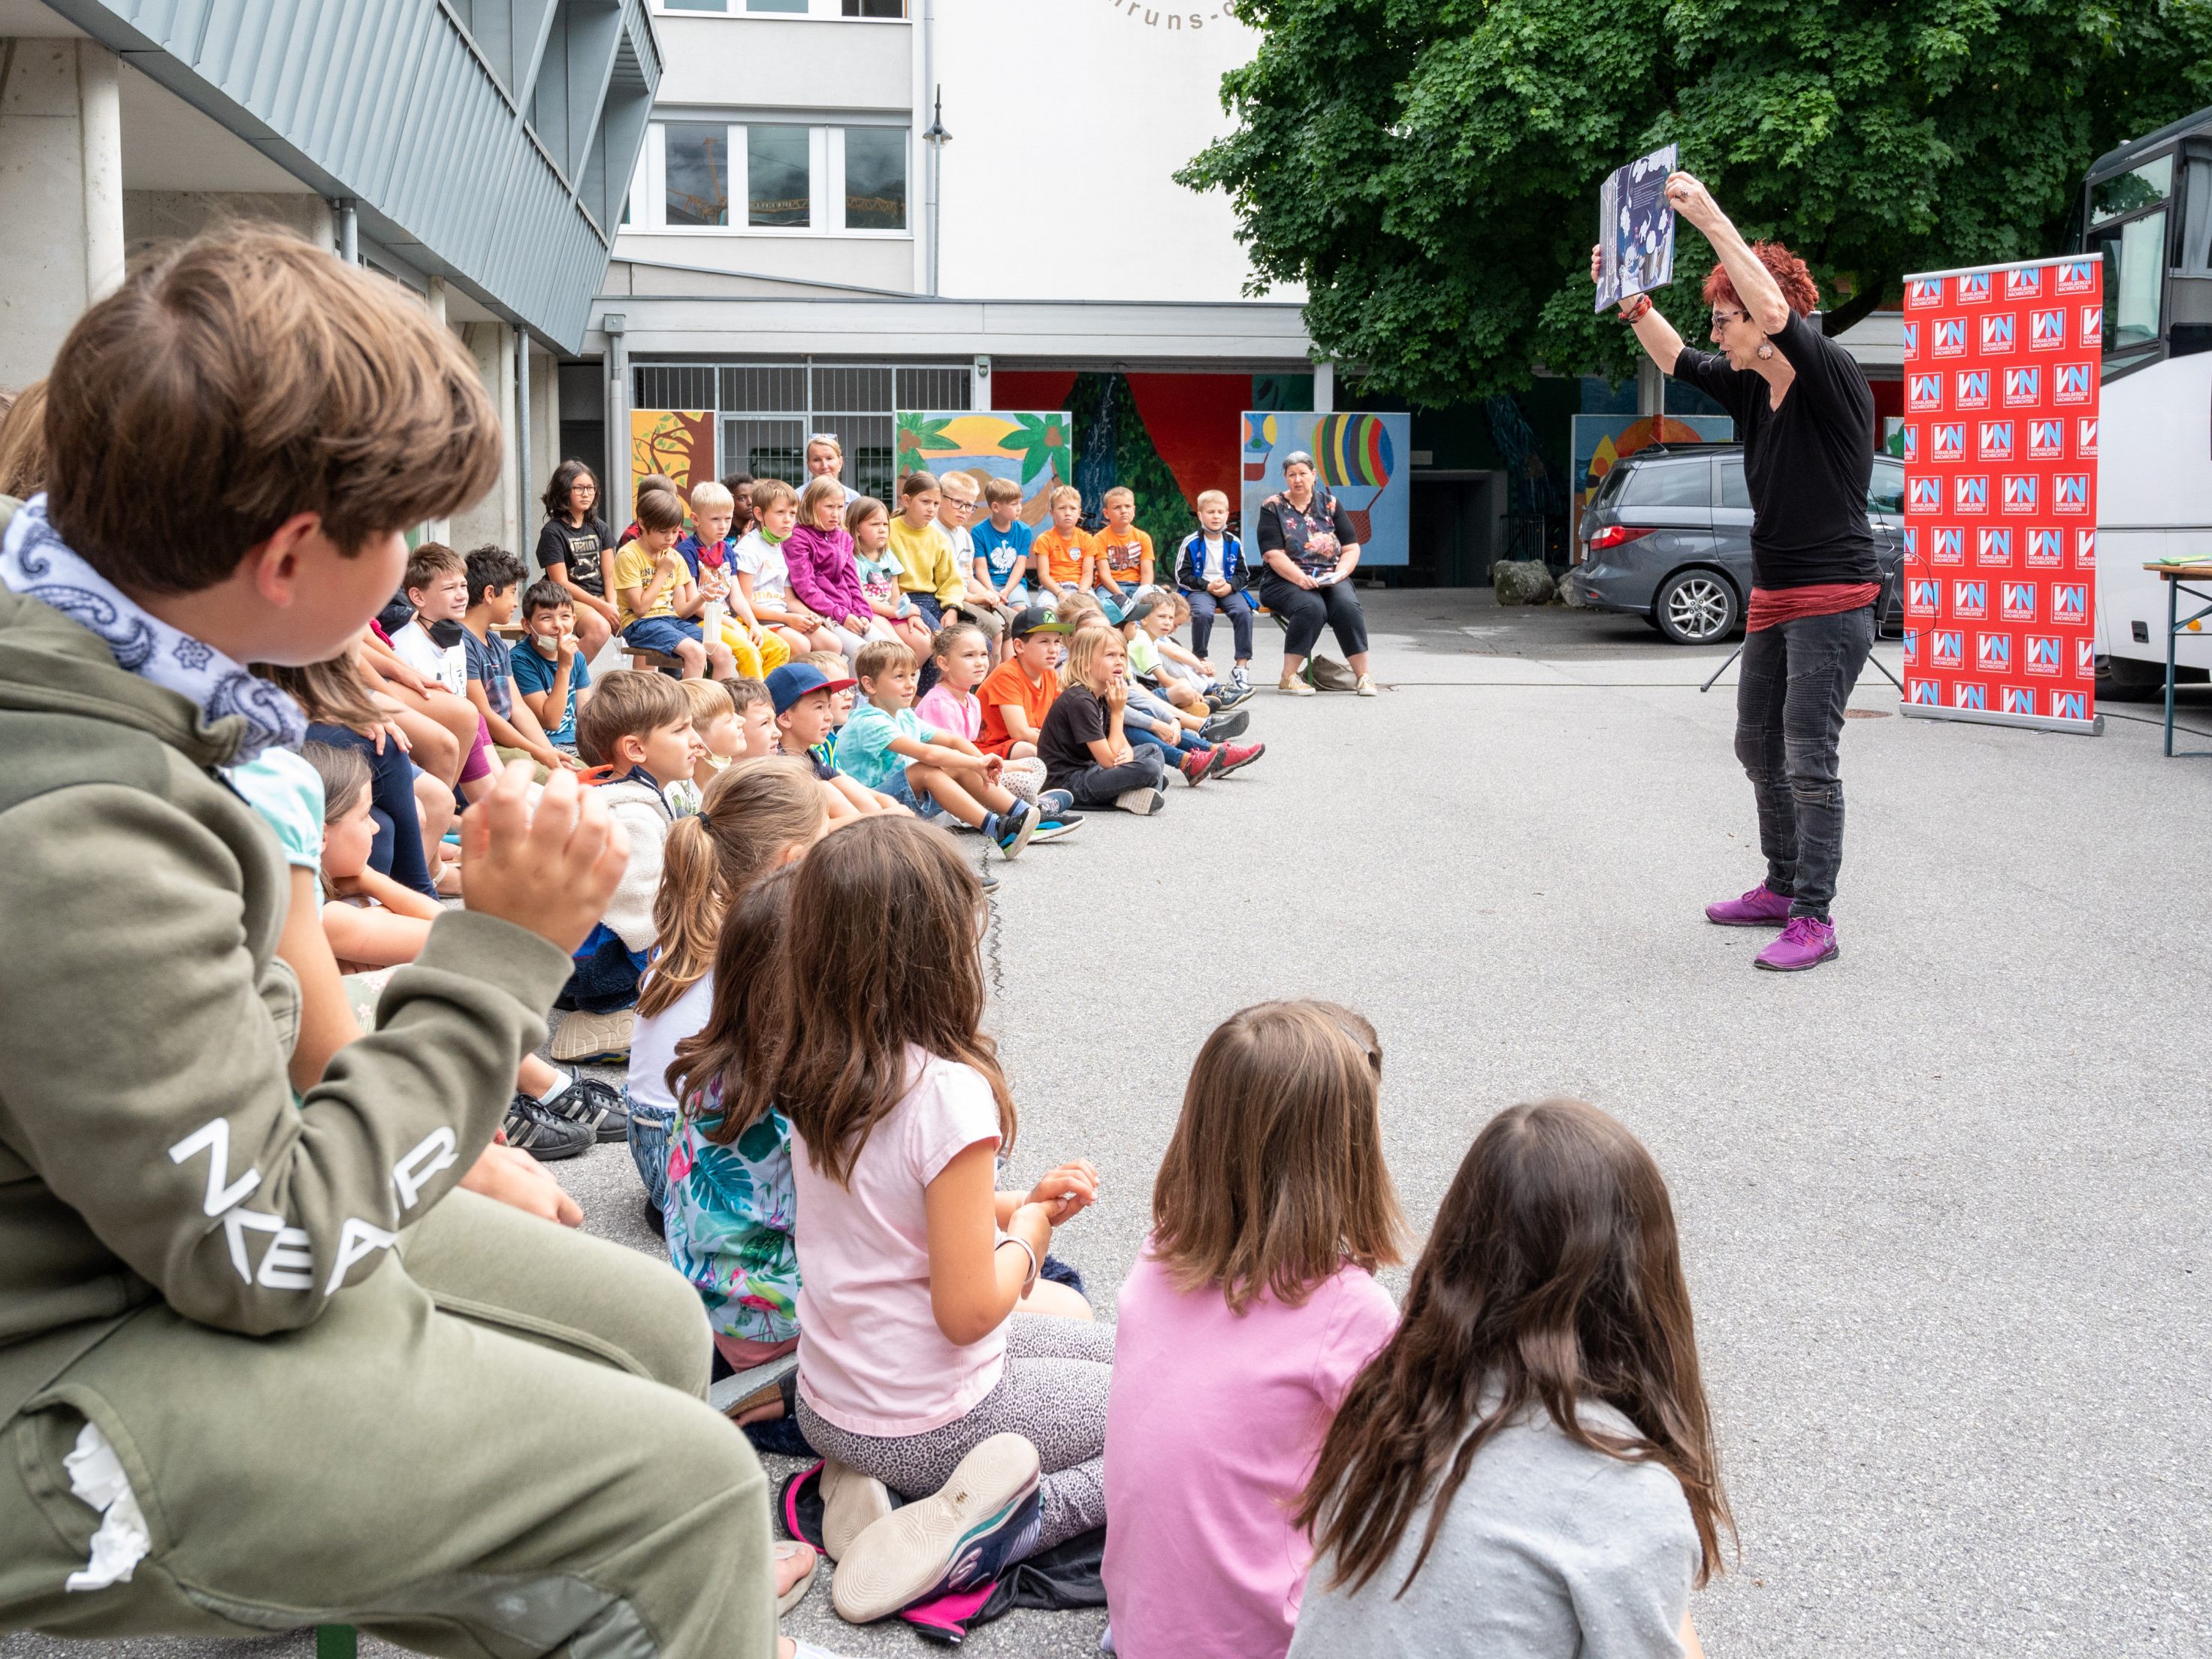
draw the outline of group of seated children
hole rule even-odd
[[[1098,1199],[1097,1170],[1078,1158],[1022,1187],[1000,1185],[1017,1113],[984,1020],[979,884],[947,842],[908,815],[878,814],[836,836],[805,764],[771,755],[732,763],[671,837],[662,891],[663,950],[647,972],[629,1092],[659,1107],[653,1139],[632,1141],[674,1265],[698,1290],[740,1421],[785,1418],[822,1459],[820,1539],[838,1614],[864,1623],[988,1583],[1009,1567],[1101,1528],[1111,1650],[1128,1659],[1169,1656],[1695,1653],[1688,1595],[1719,1566],[1729,1513],[1719,1480],[1667,1190],[1648,1153],[1615,1119],[1559,1099],[1500,1113],[1477,1138],[1449,1188],[1401,1314],[1373,1274],[1401,1259],[1404,1225],[1382,1155],[1378,1042],[1364,1018],[1324,1002],[1266,1003],[1231,1017],[1202,1047],[1152,1199],[1152,1233],[1104,1327],[1079,1292],[1042,1277],[1056,1231]],[[778,1591],[802,1595],[813,1553],[793,1542],[779,1565]]]

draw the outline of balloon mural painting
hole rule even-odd
[[[1249,483],[1261,480],[1266,477],[1268,457],[1278,440],[1277,417],[1273,414],[1246,413],[1242,416],[1243,459],[1243,478]]]
[[[1373,414],[1345,414],[1324,416],[1314,423],[1312,447],[1321,479],[1343,502],[1353,539],[1364,546],[1372,539],[1371,511],[1390,481],[1394,461],[1393,446],[1382,416]],[[1362,489],[1368,491],[1357,507],[1345,491]]]

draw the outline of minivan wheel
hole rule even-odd
[[[1675,574],[1662,584],[1653,602],[1652,620],[1661,633],[1674,643],[1687,645],[1706,644],[1728,637],[1738,623],[1738,604],[1735,590],[1724,577],[1711,570],[1693,568]]]

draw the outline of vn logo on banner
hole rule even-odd
[[[2072,726],[2093,720],[2094,556],[2103,267],[2099,260],[2070,258],[1907,279],[1904,363],[1906,412],[1900,441],[1906,477],[1905,705],[1910,709]]]

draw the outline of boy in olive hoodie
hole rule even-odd
[[[276,947],[286,924],[288,872],[274,834],[227,782],[223,769],[302,735],[299,708],[244,663],[307,664],[343,655],[397,583],[408,525],[464,507],[496,482],[498,426],[467,356],[392,286],[280,232],[211,233],[142,270],[72,329],[50,380],[51,490],[0,514],[0,911],[17,946],[0,952],[0,1626],[79,1637],[250,1635],[344,1621],[431,1654],[771,1654],[775,1643],[765,1481],[744,1436],[703,1405],[709,1340],[691,1288],[661,1265],[453,1188],[499,1127],[519,1059],[544,1039],[545,1012],[628,860],[603,805],[557,775],[532,813],[523,768],[511,768],[463,822],[468,912],[446,915],[383,994],[376,1031],[343,1048],[301,1098],[286,1078],[301,996]],[[550,1440],[515,1412],[558,1402]]]

